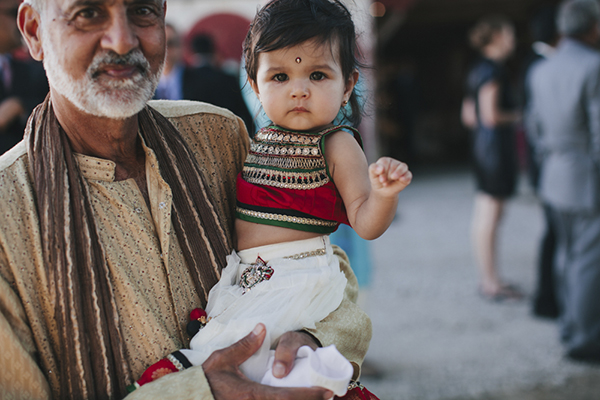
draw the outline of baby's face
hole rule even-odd
[[[300,131],[318,131],[331,125],[338,113],[344,101],[348,101],[355,83],[354,75],[348,80],[344,79],[339,61],[338,45],[332,47],[329,43],[319,44],[311,40],[295,46],[259,54],[256,82],[249,82],[261,102],[266,114],[273,123],[285,129]]]

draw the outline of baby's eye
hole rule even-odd
[[[282,73],[274,75],[273,80],[277,81],[278,82],[283,82],[287,80],[288,78],[289,77],[285,74]]]
[[[322,80],[326,78],[326,75],[323,73],[318,71],[316,72],[311,73],[310,78],[311,80],[315,80],[317,81]]]

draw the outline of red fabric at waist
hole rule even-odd
[[[331,181],[320,187],[312,189],[290,189],[259,185],[255,185],[244,180],[240,173],[237,178],[237,198],[238,202],[267,209],[289,209],[301,212],[320,219],[342,223],[349,225],[349,223],[343,202],[335,186]]]

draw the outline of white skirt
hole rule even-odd
[[[260,350],[240,366],[242,371],[250,379],[260,382],[268,369],[269,352],[276,341],[283,333],[304,328],[315,328],[315,323],[322,320],[339,306],[342,300],[346,284],[346,278],[340,270],[338,258],[333,254],[328,235],[315,238],[259,247],[232,253],[227,259],[228,263],[222,274],[220,281],[211,289],[206,309],[207,315],[213,319],[191,339],[190,350],[180,350],[189,360],[192,365],[200,365],[215,351],[229,346],[249,334],[259,321],[266,326],[267,336]],[[241,275],[257,261],[258,256],[273,270],[271,277],[246,290],[240,284]]]

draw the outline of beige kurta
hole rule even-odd
[[[134,377],[138,377],[147,367],[171,352],[189,345],[185,329],[190,311],[200,303],[171,224],[172,193],[160,174],[158,164],[152,149],[146,148],[146,170],[150,202],[150,209],[133,180],[114,182],[114,165],[111,161],[79,155],[78,163],[88,185],[96,223],[111,273],[111,280],[118,309],[128,365]],[[37,215],[25,144],[24,141],[0,158],[0,302],[0,399],[27,398],[40,399],[57,398],[59,382],[56,375],[60,364],[60,354],[55,353],[56,330],[49,291],[52,287],[47,281],[43,265]],[[235,177],[241,169],[249,145],[246,131],[241,121],[228,111],[202,103],[161,101],[150,103],[171,121],[187,141],[200,165],[219,213],[223,218],[226,233],[231,236],[235,196]],[[340,350],[355,366],[356,374],[368,347],[371,331],[370,319],[354,304],[357,292],[356,280],[342,254],[342,268],[350,280],[341,307],[319,324],[312,333],[325,345],[335,343]],[[131,398],[185,398],[212,399],[209,387],[200,366],[165,377],[134,392]]]

